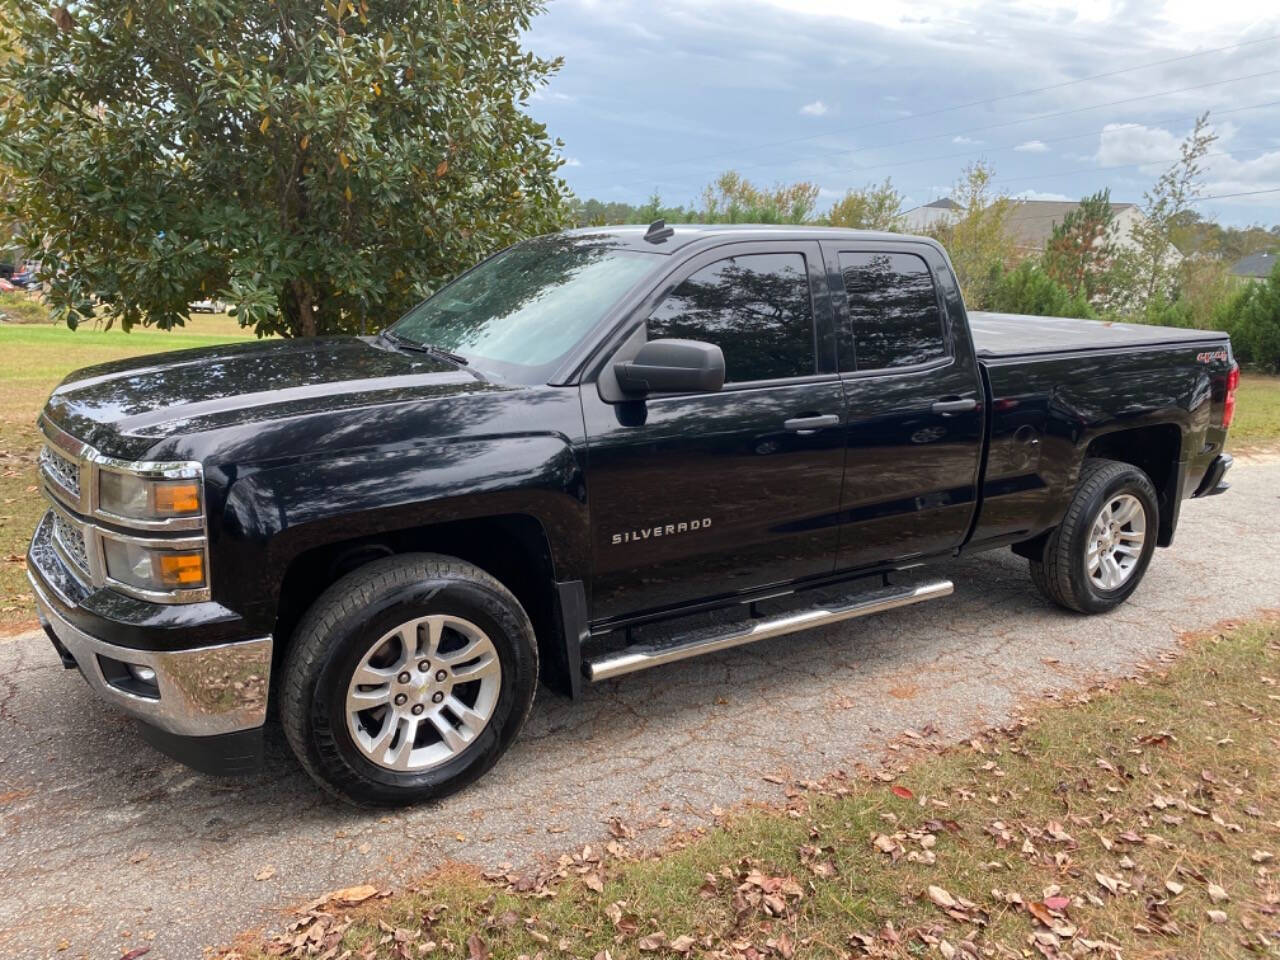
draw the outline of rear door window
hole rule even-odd
[[[688,277],[660,303],[648,319],[648,339],[673,338],[697,340],[718,345],[725,356],[726,382],[745,382],[810,376],[816,372],[814,313],[805,256],[800,253],[764,253],[730,257],[705,266]]]
[[[945,357],[947,353],[941,312],[931,273],[925,261],[918,255],[897,252],[846,251],[840,253],[840,264],[853,334],[856,369],[860,371],[915,366]]]

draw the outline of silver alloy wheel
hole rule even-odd
[[[448,762],[467,748],[487,726],[498,700],[502,674],[498,652],[485,632],[469,620],[449,615],[428,615],[402,624],[379,638],[360,661],[350,681],[346,699],[348,729],[360,750],[372,763],[397,772],[420,772]]]
[[[1140,500],[1131,494],[1121,494],[1106,501],[1093,524],[1088,541],[1087,569],[1092,583],[1103,590],[1116,590],[1125,584],[1133,574],[1142,553],[1146,530],[1146,512]]]

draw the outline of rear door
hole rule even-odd
[[[844,436],[846,463],[837,569],[843,570],[902,561],[959,547],[967,536],[976,506],[983,428],[982,391],[958,289],[943,256],[932,246],[907,243],[823,242],[839,337],[839,368],[846,396]]]
[[[834,332],[821,252],[816,242],[729,243],[690,260],[641,307],[633,321],[647,325],[647,339],[692,338],[720,345],[726,359],[726,384],[720,392],[656,396],[619,403],[606,403],[593,383],[584,384],[582,394],[588,444],[587,492],[593,527],[592,620],[608,620],[832,571],[834,565],[844,454],[844,394],[835,362]]]

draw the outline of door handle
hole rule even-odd
[[[978,401],[974,399],[946,398],[932,403],[931,410],[934,414],[948,415],[973,411],[977,409]]]
[[[809,435],[820,429],[838,426],[841,418],[837,415],[813,415],[789,419],[784,422],[784,427],[787,431],[797,433],[801,435]]]

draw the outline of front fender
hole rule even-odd
[[[577,453],[564,436],[544,434],[405,443],[390,448],[362,449],[238,471],[229,482],[211,565],[215,577],[214,592],[233,608],[257,607],[273,610],[283,577],[292,561],[305,551],[341,541],[457,520],[513,514],[533,516],[546,531],[557,580],[585,579],[589,554],[589,527],[584,474]],[[219,570],[254,571],[259,575],[227,577],[224,595]]]

